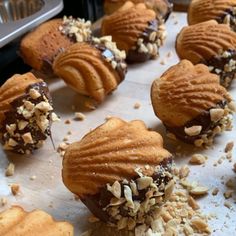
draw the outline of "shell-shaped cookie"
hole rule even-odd
[[[168,70],[158,79],[153,82],[151,90],[151,96],[153,108],[158,118],[165,124],[170,127],[179,127],[184,125],[189,121],[213,107],[215,107],[221,101],[231,101],[231,97],[224,87],[220,86],[218,76],[209,72],[208,67],[202,64],[194,65],[189,60],[182,60],[180,63],[172,67]]]
[[[185,59],[189,60],[194,64],[202,62],[205,62],[222,51],[226,51],[227,50],[236,48],[236,33],[230,30],[229,26],[224,24],[218,24],[216,21],[212,20],[189,26],[183,28],[177,37],[176,42],[176,50],[178,55],[181,59]]]
[[[148,8],[153,9],[156,13],[158,18],[165,19],[166,21],[172,9],[172,5],[167,1],[169,0],[129,0],[135,4],[141,3],[145,3],[146,4]],[[121,7],[124,3],[128,1],[128,0],[106,0],[104,2],[104,10],[107,15],[109,15],[111,14]]]
[[[59,76],[72,88],[79,93],[85,95],[89,96],[95,99],[96,101],[101,102],[103,101],[106,95],[110,93],[117,88],[118,84],[125,78],[122,76],[120,76],[119,71],[113,68],[111,63],[108,62],[102,54],[102,52],[94,45],[87,43],[76,43],[70,47],[64,52],[60,53],[55,59],[53,66],[54,73]],[[110,55],[112,51],[108,51]]]
[[[29,212],[24,211],[21,207],[17,206],[13,206],[13,207],[1,213],[0,214],[0,236],[18,236],[22,235],[27,236],[43,236],[41,235],[48,236],[56,235],[59,236],[74,236],[73,230],[73,226],[66,222],[58,222],[53,219],[50,215],[45,212],[40,210],[36,210]]]
[[[5,117],[4,113],[8,111],[10,108],[10,103],[11,103],[16,99],[25,94],[25,90],[31,85],[37,83],[42,82],[42,80],[36,78],[31,72],[21,75],[20,74],[16,74],[6,81],[0,88],[0,128],[2,122]]]
[[[63,19],[53,19],[42,24],[33,31],[27,34],[22,40],[20,46],[20,54],[26,64],[30,65],[34,69],[47,72],[50,68],[50,64],[52,63],[53,59],[58,52],[62,48],[66,48],[72,44],[73,44],[73,41],[65,35],[60,32],[59,28],[63,23]]]
[[[118,118],[111,118],[105,123],[83,137],[81,141],[71,144],[66,150],[63,162],[63,169],[62,171],[64,184],[74,193],[81,197],[98,193],[100,189],[108,183],[112,183],[116,181],[121,181],[125,179],[129,180],[137,175],[134,169],[141,168],[144,174],[151,176],[154,172],[155,167],[167,158],[171,158],[171,154],[163,148],[163,142],[162,138],[158,133],[148,130],[143,122],[138,120],[129,122],[126,122]],[[149,169],[144,168],[149,165]]]
[[[222,22],[222,18],[227,12],[229,10],[236,6],[236,0],[223,0],[225,1],[219,0],[192,0],[188,10],[188,21],[189,25],[191,25],[210,20],[217,20],[218,22]]]
[[[136,5],[131,2],[126,2],[124,5],[111,15],[104,18],[101,28],[102,35],[111,35],[114,42],[116,42],[118,48],[126,51],[126,54],[133,47],[135,46],[138,40],[142,35],[143,33],[148,27],[149,22],[155,20],[156,16],[155,12],[152,10],[147,8],[145,4],[141,3]]]

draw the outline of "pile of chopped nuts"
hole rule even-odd
[[[175,189],[166,202],[162,207],[157,209],[153,215],[149,218],[147,224],[137,224],[133,231],[123,230],[118,231],[113,227],[105,226],[103,222],[95,223],[95,231],[101,233],[108,233],[105,235],[130,236],[166,236],[183,235],[185,236],[200,235],[204,236],[212,234],[208,224],[208,217],[203,215],[202,214],[199,206],[193,196],[207,193],[207,188],[198,186],[198,184],[189,182],[186,178],[188,174],[187,167],[185,166],[179,169],[175,168],[174,171],[174,179],[176,183]],[[81,235],[85,236],[100,235],[93,232],[93,230],[90,230]],[[102,232],[98,231],[102,229]]]
[[[126,228],[129,230],[133,230],[136,226],[145,224],[149,225],[149,222],[160,208],[164,201],[169,198],[172,192],[174,187],[174,183],[172,179],[172,175],[169,171],[159,165],[155,171],[155,172],[158,177],[157,179],[142,174],[142,171],[137,169],[136,172],[139,176],[137,179],[129,181],[125,180],[121,183],[117,181],[112,184],[114,185],[107,184],[107,191],[111,192],[114,197],[110,199],[110,203],[102,210],[106,211],[110,218],[114,222],[118,222],[114,225],[113,223],[111,224],[115,226],[120,230]]]
[[[88,41],[91,37],[92,32],[91,29],[91,23],[90,21],[86,21],[83,19],[79,19],[81,18],[74,19],[72,16],[68,17],[64,16],[63,18],[63,22],[59,29],[62,33],[73,39],[77,42],[81,42]]]

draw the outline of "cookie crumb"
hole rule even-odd
[[[67,119],[67,121],[66,119],[64,123],[67,124],[71,124],[71,121]]]
[[[166,61],[164,59],[160,61],[161,66],[162,65],[166,65]]]
[[[193,154],[189,162],[190,164],[199,165],[204,164],[206,160],[205,156],[201,154]]]
[[[141,104],[137,102],[136,102],[133,107],[135,108],[133,109],[139,109],[141,106]]]
[[[236,174],[236,162],[234,165],[234,171]]]
[[[166,56],[168,58],[172,57],[173,56],[173,52],[171,51],[169,51]]]
[[[14,196],[18,194],[20,190],[20,186],[17,184],[12,184],[11,187],[11,191]]]
[[[85,120],[86,117],[83,113],[79,112],[75,112],[75,120],[77,120],[81,121]]]
[[[13,163],[9,163],[9,164],[5,172],[5,176],[10,177],[8,176],[13,176],[15,171],[15,165]]]

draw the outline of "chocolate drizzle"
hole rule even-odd
[[[216,122],[212,122],[211,120],[210,111],[212,108],[209,108],[211,109],[205,111],[193,119],[194,120],[189,121],[184,125],[180,127],[170,127],[166,125],[165,126],[168,131],[173,134],[178,138],[188,143],[194,143],[195,140],[200,139],[202,135],[206,134],[208,135],[212,134],[214,128],[218,126],[220,122],[221,121]],[[187,135],[184,130],[185,130],[185,127],[191,127],[194,126],[202,126],[202,129],[200,134],[199,135],[191,136]],[[227,104],[227,101],[220,101],[216,106],[217,108],[221,108],[224,109]]]
[[[109,214],[106,208],[110,203],[114,196],[107,188],[105,185],[100,191],[100,192],[95,195],[88,195],[81,199],[81,200],[90,210],[93,214],[101,220],[112,224],[116,224],[117,220],[110,215]],[[170,176],[172,165],[172,158],[170,157],[161,162],[159,170],[153,174],[152,178],[154,183],[157,187],[157,190],[161,186],[164,188],[169,183],[172,178]],[[133,201],[139,202],[140,204],[145,201],[147,193],[150,189],[146,188],[138,191],[138,195],[133,195],[132,197]],[[119,208],[119,214],[123,217],[131,217],[129,214],[128,209],[126,208],[124,203],[122,203]],[[129,186],[129,182],[120,181],[121,189],[121,198],[125,199],[124,192],[125,185]],[[162,198],[162,201],[154,205],[154,207],[160,207],[164,201]],[[133,180],[137,185],[137,179],[139,178],[138,174]],[[165,172],[169,173],[169,175],[164,175]],[[148,212],[144,213],[147,217]],[[133,216],[134,218],[137,216]],[[138,211],[137,214],[138,216]]]
[[[204,63],[205,64],[210,68],[210,72],[219,75],[220,79],[220,84],[225,87],[227,88],[235,77],[236,71],[236,50],[232,49],[227,50],[211,58]]]
[[[51,135],[50,128],[51,124],[51,120],[52,108],[45,112],[39,109],[37,109],[31,113],[23,109],[25,102],[29,102],[29,103],[33,108],[42,102],[45,102],[51,108],[52,100],[50,96],[48,88],[46,82],[41,82],[30,85],[26,90],[25,94],[18,98],[14,100],[11,104],[11,109],[5,113],[5,118],[2,127],[0,131],[2,134],[2,141],[6,150],[11,150],[15,152],[23,154],[25,153],[29,154],[35,149],[39,148],[42,143],[47,137]],[[33,99],[30,95],[30,90],[34,90],[39,95]],[[47,126],[44,131],[40,126],[40,122],[46,122]],[[23,137],[27,134],[31,136],[27,136],[30,138],[29,142],[26,142]],[[23,112],[28,112],[28,116]],[[20,123],[24,125],[20,128]],[[13,139],[15,143],[10,143]]]

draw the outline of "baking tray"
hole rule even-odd
[[[18,37],[22,35],[36,26],[41,23],[49,19],[54,16],[58,13],[63,9],[63,0],[0,0],[0,48],[7,44]]]
[[[227,190],[225,184],[230,177],[236,183],[235,179],[236,175],[232,169],[235,162],[236,152],[234,147],[233,154],[234,159],[231,164],[227,159],[220,164],[214,165],[224,153],[225,145],[230,141],[234,141],[236,136],[236,121],[234,116],[233,130],[229,132],[225,132],[216,138],[214,146],[208,149],[202,150],[186,144],[179,142],[172,141],[166,137],[165,130],[162,124],[154,114],[151,104],[150,95],[150,90],[153,80],[160,77],[163,72],[179,61],[174,48],[176,36],[182,27],[187,25],[186,17],[186,13],[172,13],[166,25],[168,34],[166,42],[160,51],[160,58],[143,63],[129,66],[127,76],[114,92],[106,98],[106,99],[97,109],[88,111],[84,106],[85,97],[79,95],[65,85],[63,81],[57,78],[46,78],[53,98],[55,110],[61,118],[61,122],[54,123],[52,128],[53,140],[57,148],[69,131],[73,133],[68,137],[70,142],[78,141],[87,133],[92,129],[103,123],[108,115],[119,117],[126,120],[142,119],[147,126],[159,132],[163,136],[165,148],[174,154],[177,167],[187,164],[191,170],[189,179],[209,188],[209,192],[207,196],[197,199],[197,201],[200,206],[200,211],[204,214],[213,216],[209,222],[213,236],[236,235],[236,206],[235,202],[236,192],[234,185],[233,194],[234,198],[226,200],[232,205],[231,209],[224,206],[225,200],[223,193]],[[73,224],[75,228],[75,236],[79,236],[83,232],[92,226],[88,223],[88,218],[91,214],[81,202],[75,199],[74,195],[64,186],[61,176],[62,159],[54,148],[49,138],[43,147],[30,156],[22,156],[3,152],[0,147],[0,198],[5,196],[8,200],[8,204],[2,208],[0,205],[0,211],[8,208],[12,205],[21,205],[27,210],[38,208],[42,209],[53,215],[57,219],[62,220],[66,220]],[[188,165],[189,159],[193,153],[200,153],[209,157],[204,166],[196,166]],[[16,168],[14,176],[6,178],[4,174],[9,161],[13,162]],[[12,196],[9,184],[16,183],[20,185],[20,194],[16,196]],[[73,119],[75,110],[77,112],[83,112],[86,117],[84,121],[77,121]],[[236,99],[236,81],[234,81],[231,87],[230,92],[233,98]],[[216,186],[219,190],[218,196],[213,196],[211,193]],[[140,103],[140,109],[134,109],[134,103]],[[36,176],[35,180],[31,180],[32,176]],[[107,236],[104,233],[97,236]],[[66,122],[68,119],[70,123]]]

